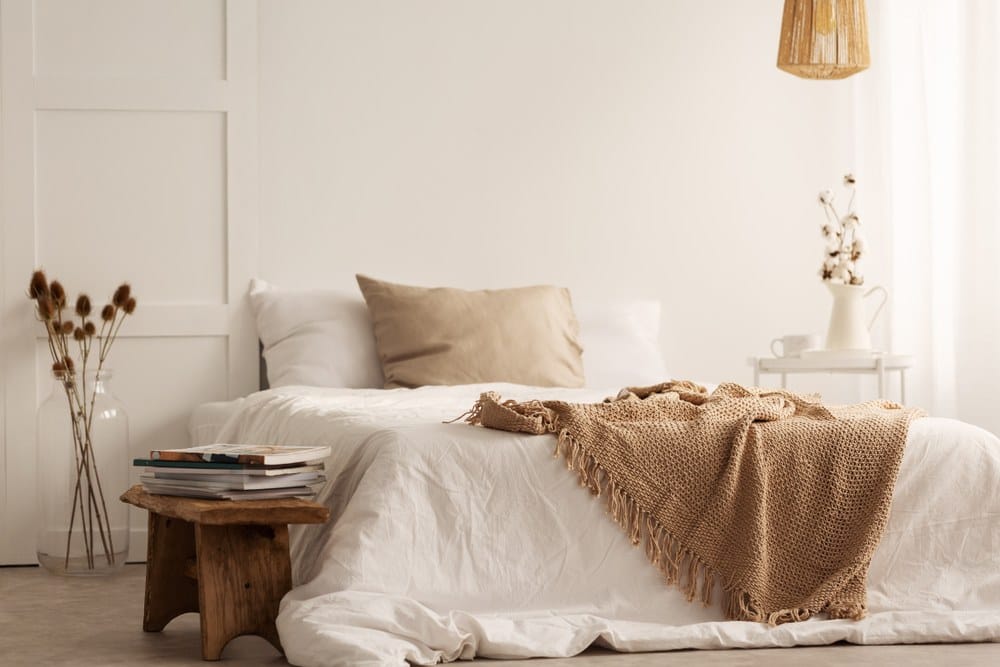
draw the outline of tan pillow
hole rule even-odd
[[[579,387],[584,383],[581,347],[578,341],[578,325],[567,289],[548,286],[537,286],[511,289],[471,291],[448,288],[422,288],[383,282],[357,274],[357,280],[372,319],[377,351],[383,368],[386,388],[502,382],[539,386]]]

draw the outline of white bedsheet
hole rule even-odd
[[[575,655],[593,642],[624,651],[824,644],[844,640],[863,644],[1000,640],[1000,440],[985,431],[953,420],[923,418],[913,423],[897,483],[890,520],[869,572],[869,617],[861,622],[818,620],[776,626],[723,620],[720,608],[687,603],[678,591],[665,585],[639,548],[633,547],[605,513],[604,499],[594,499],[553,454],[552,436],[526,436],[439,422],[467,410],[484,386],[389,391],[285,388],[252,395],[222,429],[223,441],[334,445],[328,464],[329,484],[318,500],[331,506],[332,518],[328,525],[293,530],[293,558],[297,585],[282,602],[277,626],[290,663],[298,665],[382,665],[427,664],[477,656],[501,658]],[[494,385],[505,397],[599,400],[612,391],[557,390]]]

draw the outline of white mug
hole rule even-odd
[[[821,338],[819,334],[798,334],[796,335],[788,335],[774,339],[771,343],[771,350],[775,357],[800,357],[803,351],[813,349],[817,349],[821,347]],[[777,344],[781,344],[781,349],[780,354],[775,348]]]

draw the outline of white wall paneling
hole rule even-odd
[[[132,456],[139,456],[158,446],[184,446],[188,413],[198,403],[243,395],[257,387],[256,340],[245,300],[246,286],[257,265],[257,5],[255,0],[34,0],[0,0],[0,104],[3,142],[0,315],[0,397],[0,564],[34,561],[35,407],[49,391],[47,355],[25,294],[26,281],[35,265],[101,303],[121,280],[130,279],[141,303],[135,317],[127,323],[112,355],[115,391],[130,409]],[[143,558],[145,516],[134,512],[131,558]]]
[[[35,37],[34,58],[36,74],[45,78],[64,76],[85,79],[98,75],[103,78],[150,79],[181,79],[187,82],[203,80],[227,80],[226,55],[227,33],[225,0],[64,0],[35,0]]]

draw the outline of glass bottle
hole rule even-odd
[[[100,372],[89,370],[84,374],[53,370],[53,386],[49,397],[39,406],[37,414],[37,479],[39,518],[36,550],[39,563],[52,573],[70,575],[102,575],[116,573],[124,565],[129,545],[128,505],[117,499],[128,488],[129,470],[128,417],[123,405],[110,390],[111,371],[103,368]]]

